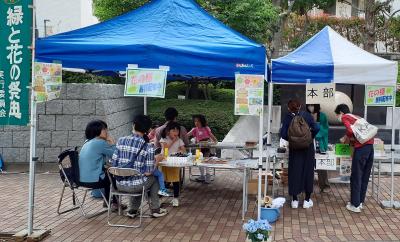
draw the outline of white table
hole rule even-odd
[[[202,163],[194,164],[187,163],[180,165],[182,166],[169,164],[166,162],[160,162],[161,167],[162,166],[171,167],[175,167],[184,168],[188,167],[190,168],[196,166],[201,167],[218,169],[227,170],[238,170],[243,172],[243,185],[242,192],[243,190],[242,207],[242,220],[244,220],[246,212],[247,212],[248,206],[248,170],[251,169],[257,168],[257,166],[258,160],[250,159],[246,159],[248,160],[231,160],[227,162],[229,163],[223,164]]]

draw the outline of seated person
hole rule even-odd
[[[115,150],[115,143],[112,137],[109,135],[107,125],[103,120],[93,120],[87,124],[85,132],[86,140],[79,154],[79,180],[81,186],[91,188],[104,188],[104,194],[107,200],[109,199],[110,185],[109,179],[105,176],[104,167],[107,158],[111,158]],[[117,203],[114,197],[112,204],[114,211],[117,207]],[[103,206],[107,206],[105,202]]]
[[[135,117],[133,124],[133,133],[130,135],[119,139],[116,146],[116,150],[112,157],[112,166],[117,167],[132,168],[140,172],[146,176],[140,177],[136,176],[127,178],[117,179],[116,184],[118,190],[123,192],[132,193],[140,193],[144,187],[149,190],[150,206],[152,216],[156,218],[164,216],[167,214],[167,210],[160,208],[160,203],[158,194],[159,188],[159,184],[155,177],[152,174],[155,169],[155,163],[160,161],[164,158],[161,155],[155,156],[153,145],[148,143],[148,139],[147,134],[152,124],[152,122],[148,116],[143,115],[139,115]],[[130,201],[130,209],[127,214],[127,216],[134,218],[138,213],[139,206],[141,205],[141,197],[133,197]]]

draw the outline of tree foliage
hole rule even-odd
[[[119,1],[111,0],[93,0],[94,14],[100,21],[105,21],[111,18],[121,15],[130,11],[134,9],[138,8],[148,2],[150,1],[148,0],[117,0]]]
[[[276,30],[276,24],[278,20],[278,9],[271,2],[271,0],[217,0],[197,0],[198,3],[212,15],[235,30],[260,43],[266,43],[271,40],[273,34]],[[113,0],[94,0],[94,15],[99,18],[100,21],[104,21],[127,12],[135,9],[150,1],[148,0],[121,0],[117,1]]]

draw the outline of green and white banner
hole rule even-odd
[[[27,125],[29,122],[29,91],[28,87],[31,79],[31,55],[32,53],[30,48],[32,44],[32,8],[30,8],[33,0],[0,0],[0,125]]]

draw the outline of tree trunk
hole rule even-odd
[[[283,49],[282,38],[283,31],[285,27],[289,14],[289,12],[285,13],[283,13],[280,17],[279,21],[279,25],[277,31],[274,33],[270,48],[271,55],[271,59],[277,58],[280,57],[280,52]],[[282,5],[282,0],[273,0],[272,2],[276,7],[280,8]]]
[[[375,0],[366,0],[365,5],[365,20],[364,41],[364,49],[369,52],[373,53],[375,52],[376,28],[375,24],[376,24]]]

